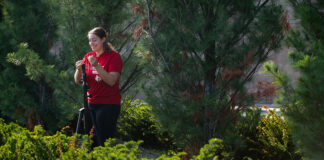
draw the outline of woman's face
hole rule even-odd
[[[89,43],[89,44],[92,50],[97,52],[103,50],[103,43],[105,42],[105,38],[102,38],[102,39],[96,35],[94,34],[90,34],[88,35]]]

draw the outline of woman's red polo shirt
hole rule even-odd
[[[98,57],[96,57],[96,55],[94,51],[93,51],[86,54],[83,60],[83,62],[86,66],[86,68],[87,82],[90,87],[89,91],[88,89],[88,94],[90,94],[93,96],[88,98],[89,103],[96,104],[116,104],[120,105],[121,101],[121,97],[119,85],[119,78],[114,86],[110,86],[103,81],[94,67],[92,67],[92,66],[88,60],[88,57],[92,55],[95,59],[96,58],[99,64],[105,71],[110,72],[117,72],[121,73],[122,71],[122,60],[120,54],[117,52],[105,52]]]

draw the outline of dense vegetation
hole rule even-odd
[[[317,0],[313,1],[307,0],[303,0],[299,1],[295,0],[290,0],[291,4],[295,11],[295,15],[300,21],[300,27],[291,30],[287,38],[288,45],[294,49],[289,54],[289,55],[293,68],[301,74],[294,84],[291,83],[291,79],[276,66],[272,63],[267,63],[265,66],[266,70],[272,74],[276,82],[282,89],[276,102],[282,106],[282,110],[289,123],[292,130],[295,143],[299,146],[307,158],[312,159],[323,159],[324,155],[324,140],[322,136],[324,132],[322,125],[324,123],[323,114],[324,101],[323,97],[324,93],[324,30],[324,1]]]
[[[148,154],[141,153],[141,144],[151,145],[156,144],[154,147],[165,147],[166,137],[158,139],[144,136],[147,134],[153,137],[161,137],[161,130],[156,128],[159,124],[151,117],[153,116],[149,106],[141,104],[137,101],[129,106],[134,113],[132,117],[127,117],[123,116],[120,121],[119,131],[126,135],[129,140],[136,140],[141,137],[144,141],[136,141],[119,142],[111,139],[106,142],[104,147],[91,148],[91,141],[89,136],[79,136],[81,135],[68,136],[60,131],[53,135],[49,136],[41,126],[36,126],[32,132],[14,123],[5,124],[3,119],[0,119],[0,158],[3,159],[133,159],[145,159],[149,158],[164,159],[173,159],[190,158],[198,160],[213,159],[252,159],[301,159],[301,154],[296,152],[291,140],[291,133],[285,121],[273,111],[269,111],[269,115],[260,116],[260,110],[255,108],[249,110],[242,115],[240,123],[237,124],[236,134],[240,136],[242,145],[239,150],[232,150],[235,146],[226,145],[222,139],[213,138],[209,140],[209,143],[205,145],[200,149],[199,154],[194,156],[190,153],[180,152],[176,153],[177,150],[167,153],[166,150],[155,157]],[[143,125],[149,121],[142,116],[151,118],[151,125]],[[129,127],[129,125],[137,126],[138,133],[143,135],[136,134],[133,127]],[[127,111],[123,111],[123,115],[128,115]]]
[[[140,0],[0,0],[0,159],[167,159],[289,159],[320,159],[324,158],[323,125],[324,65],[324,2],[320,0],[287,0],[293,9],[293,15],[297,20],[296,28],[291,29],[288,19],[288,13],[274,0]],[[123,96],[121,115],[119,119],[116,139],[107,141],[104,147],[91,148],[90,136],[74,134],[78,110],[82,105],[81,87],[73,82],[74,63],[90,50],[86,35],[88,30],[96,26],[103,26],[109,33],[108,40],[123,57],[123,69],[120,86]],[[291,49],[289,53],[292,65],[300,75],[296,83],[292,84],[287,75],[271,62],[265,64],[265,70],[273,75],[274,81],[279,88],[277,102],[281,107],[281,116],[265,107],[269,113],[260,117],[260,110],[252,107],[253,97],[247,93],[246,84],[253,80],[257,68],[264,62],[268,60],[269,54],[281,47],[284,39]],[[144,96],[145,102],[134,98],[139,91]],[[157,154],[147,156],[147,148]]]

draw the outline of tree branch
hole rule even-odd
[[[130,52],[126,59],[126,61],[125,59],[123,63],[126,64],[130,58],[133,54],[134,52],[135,46],[138,40],[136,40],[135,43]]]
[[[120,89],[123,93],[124,91],[124,90],[130,82],[134,79],[135,75],[141,71],[142,69],[143,68],[138,69],[139,65],[137,63],[136,65],[130,75],[130,76],[127,77],[126,81],[125,81]]]
[[[170,72],[170,69],[167,63],[166,62],[164,55],[161,51],[159,47],[157,45],[153,35],[152,30],[151,17],[150,12],[151,8],[150,10],[151,2],[153,1],[146,0],[147,4],[147,14],[148,18],[149,30],[149,35],[152,40],[153,44],[155,48],[158,52],[159,53],[162,60],[164,64],[164,65],[169,72]]]

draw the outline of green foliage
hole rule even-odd
[[[261,144],[262,148],[258,148],[258,151],[261,151],[260,155],[262,155],[261,159],[296,159],[301,159],[301,157],[300,153],[295,151],[296,149],[292,142],[291,135],[291,131],[288,127],[288,123],[282,119],[284,118],[276,114],[275,111],[273,111],[269,110],[267,115],[261,118],[261,121],[257,129],[259,133],[258,136],[258,141],[262,143]]]
[[[118,144],[112,139],[106,140],[104,147],[101,146],[91,149],[91,142],[90,137],[86,136],[75,135],[70,137],[58,132],[54,135],[51,136],[45,135],[45,131],[39,126],[35,126],[33,133],[24,128],[16,124],[12,123],[8,124],[4,123],[3,119],[0,119],[0,159],[63,159],[78,159],[82,160],[95,159],[105,159],[128,160],[147,159],[145,158],[140,158],[140,154],[139,145],[141,141],[136,142],[132,141],[126,142],[123,144]],[[178,159],[186,153],[172,153],[174,154],[162,155],[156,159]]]
[[[52,128],[49,127],[49,124],[43,124],[49,121],[44,120],[42,116],[50,118],[53,112],[56,112],[55,107],[51,108],[55,102],[52,95],[54,89],[47,84],[43,79],[43,75],[32,70],[37,69],[40,58],[43,66],[49,64],[55,60],[54,56],[49,54],[49,48],[51,48],[53,39],[55,38],[54,31],[56,27],[51,18],[48,12],[48,5],[39,0],[24,1],[14,0],[5,0],[1,2],[1,13],[0,30],[2,34],[0,36],[1,45],[0,72],[0,87],[2,88],[0,92],[0,116],[12,121],[15,121],[27,126],[28,128],[32,129],[35,124],[42,124],[47,128],[51,129],[58,127],[53,120],[54,125],[51,124]],[[22,66],[16,66],[6,61],[7,53],[19,50],[21,41],[29,44],[29,48],[35,51],[33,55],[29,55],[29,59],[31,63],[27,69],[30,77],[37,76],[38,80],[32,80],[25,76],[27,70]],[[30,59],[37,58],[33,61]],[[34,75],[31,75],[32,71]],[[48,114],[45,112],[51,112]]]
[[[134,47],[138,40],[132,38],[132,33],[139,20],[132,12],[131,4],[134,0],[81,0],[83,1],[76,0],[45,0],[51,7],[50,11],[59,27],[57,32],[58,36],[58,45],[59,49],[57,52],[60,58],[58,65],[64,69],[74,69],[74,65],[76,61],[82,59],[87,52],[92,51],[88,44],[88,40],[87,35],[88,31],[95,27],[100,26],[104,28],[108,33],[107,41],[111,43],[117,51],[121,54],[123,61],[123,70],[120,81],[120,87],[123,94],[127,92],[127,94],[136,94],[138,89],[135,84],[142,78],[141,68],[138,64],[138,57],[134,57]]]
[[[138,145],[142,142],[135,142],[133,141],[122,144],[115,144],[114,140],[109,140],[105,143],[105,147],[97,147],[91,150],[91,142],[89,136],[83,136],[77,135],[69,137],[59,132],[52,136],[46,136],[44,130],[39,126],[35,126],[33,133],[27,130],[14,123],[6,124],[0,118],[0,158],[3,159],[59,159],[96,159],[138,159],[139,154]]]
[[[32,50],[28,48],[28,46],[25,42],[19,45],[17,52],[13,53],[9,53],[7,57],[8,62],[10,62],[18,66],[24,65],[26,69],[26,76],[37,83],[41,83],[43,81],[48,85],[46,86],[53,88],[55,92],[51,95],[51,99],[56,101],[51,103],[48,103],[48,105],[56,106],[55,109],[52,109],[48,106],[45,107],[34,104],[34,106],[24,106],[23,110],[16,115],[9,112],[13,110],[18,106],[10,106],[12,109],[5,111],[9,107],[5,106],[0,106],[1,109],[4,110],[2,113],[7,116],[13,119],[17,116],[25,116],[20,113],[25,111],[29,112],[33,112],[40,119],[44,121],[43,123],[46,127],[52,131],[67,124],[67,122],[71,120],[77,111],[76,106],[72,107],[71,98],[65,95],[72,95],[74,90],[72,86],[70,89],[66,89],[66,86],[71,85],[69,78],[69,72],[60,72],[54,68],[54,65],[47,65],[44,60],[40,59],[39,55]],[[32,118],[27,115],[25,118],[20,118],[22,124],[26,123],[26,119]],[[3,107],[8,107],[6,109]]]
[[[260,116],[260,109],[252,108],[245,111],[244,116],[240,118],[236,126],[236,132],[241,136],[243,144],[240,148],[235,151],[235,159],[249,158],[254,159],[270,159],[268,160],[276,159],[281,160],[292,159],[296,160],[298,159],[302,159],[302,155],[297,149],[295,145],[292,140],[292,133],[285,119],[281,116],[277,115],[275,111],[268,110],[268,114]]]
[[[16,49],[17,45],[22,42],[27,42],[39,55],[42,59],[50,60],[50,55],[48,55],[48,49],[50,48],[51,42],[55,37],[54,30],[55,32],[56,27],[51,18],[48,11],[49,7],[44,1],[40,0],[21,1],[19,0],[4,0],[2,3],[1,11],[3,14],[3,20],[0,25],[1,33],[5,33],[3,38],[8,38],[6,39],[1,39],[1,42],[6,42],[0,47],[5,47],[1,51],[2,55],[12,51]]]
[[[95,148],[91,151],[85,148],[82,149],[82,145],[81,148],[72,147],[71,146],[69,151],[62,154],[61,158],[69,160],[70,159],[78,159],[82,160],[95,159],[99,160],[104,159],[128,160],[130,159],[133,160],[138,159],[140,151],[139,152],[138,147],[141,142],[135,142],[133,141],[127,142],[123,144],[118,144],[116,145],[114,141],[110,139],[105,142],[105,143],[104,147],[100,146]]]
[[[112,139],[107,140],[104,147],[101,146],[91,149],[91,142],[90,137],[86,136],[75,135],[70,137],[58,132],[51,136],[46,135],[44,130],[40,126],[36,126],[32,132],[14,123],[7,124],[0,118],[0,158],[3,159],[122,159],[147,159],[140,152],[139,146],[142,141],[135,142],[133,141],[126,142],[122,144],[118,144]],[[210,139],[208,144],[204,145],[196,156],[191,157],[194,160],[227,159],[276,159],[281,160],[292,159],[297,160],[302,158],[300,153],[294,151],[294,147],[290,138],[290,132],[284,119],[270,111],[268,115],[262,116],[261,121],[255,120],[258,119],[256,113],[261,113],[257,110],[251,111],[245,113],[246,120],[242,123],[238,123],[237,127],[246,146],[238,152],[232,150],[233,146],[229,146],[220,139],[216,138]],[[175,153],[174,151],[167,154],[163,154],[156,158],[158,160],[165,160],[181,159],[188,155],[184,152]],[[252,122],[250,127],[246,122],[248,121]]]
[[[279,47],[283,36],[281,22],[283,9],[273,1],[239,1],[235,0],[219,1],[213,0],[209,1],[201,0],[178,1],[170,0],[149,0],[139,5],[144,8],[147,32],[148,36],[144,37],[139,48],[140,54],[146,61],[145,71],[147,70],[149,79],[143,86],[147,95],[146,99],[153,107],[153,111],[164,128],[168,128],[174,135],[177,145],[187,148],[195,148],[200,147],[213,137],[219,137],[225,140],[229,129],[233,128],[233,120],[237,115],[234,109],[236,105],[242,109],[251,102],[251,97],[247,97],[245,84],[253,78],[256,68],[267,59],[269,53]]]
[[[59,155],[59,147],[62,152],[65,152],[69,150],[69,143],[73,137],[66,137],[64,134],[58,133],[52,136],[45,136],[45,132],[40,126],[36,126],[33,132],[29,132],[27,129],[23,128],[16,124],[12,123],[6,125],[2,119],[0,119],[0,134],[1,138],[0,149],[1,150],[0,155],[0,159],[56,159]]]
[[[283,79],[279,77],[288,77],[279,71],[273,72],[275,70],[275,66],[268,67],[268,71],[272,74],[275,80],[281,87],[277,101],[282,106],[282,110],[289,123],[288,123],[292,131],[294,140],[305,156],[305,158],[312,159],[323,159],[324,155],[323,152],[324,148],[322,135],[324,134],[324,129],[321,127],[324,122],[322,116],[324,113],[323,108],[324,103],[323,98],[324,90],[323,86],[324,78],[323,68],[324,68],[324,15],[322,11],[324,7],[323,1],[317,1],[303,0],[299,1],[295,0],[290,0],[291,3],[295,12],[295,16],[300,19],[300,27],[290,31],[287,40],[288,44],[294,49],[288,53],[293,67],[299,72],[299,77],[293,85],[288,79]]]
[[[223,140],[215,138],[211,139],[210,139],[208,144],[207,144],[203,147],[200,150],[200,154],[197,156],[193,158],[196,160],[207,160],[214,159],[212,160],[225,159],[233,159],[230,157],[230,153],[227,152],[224,145],[223,144]]]
[[[260,108],[252,107],[254,108],[249,108],[241,112],[240,116],[238,117],[237,122],[235,126],[235,134],[240,136],[241,140],[236,143],[233,144],[237,146],[233,146],[235,153],[235,159],[239,159],[243,157],[254,157],[257,159],[259,155],[255,150],[259,151],[258,150],[258,148],[260,143],[258,140],[258,136],[260,133],[260,131],[256,129],[259,125],[261,121],[261,112]]]
[[[169,132],[162,130],[160,125],[154,116],[152,112],[152,107],[142,101],[138,100],[132,100],[127,97],[123,99],[121,113],[117,125],[118,130],[117,131],[117,136],[122,139],[127,141],[132,140],[138,141],[139,140],[143,140],[143,147],[149,148],[153,148],[161,150],[162,149],[170,149],[175,146],[173,146],[172,138]]]
[[[131,39],[131,34],[134,23],[137,19],[129,11],[129,1],[121,0],[94,1],[92,0],[81,1],[67,0],[62,1],[54,0],[33,0],[31,1],[5,0],[1,2],[1,13],[0,30],[2,34],[0,36],[1,45],[0,72],[0,85],[2,89],[0,92],[0,116],[8,120],[15,121],[32,129],[34,125],[40,124],[52,133],[66,125],[77,115],[77,108],[80,108],[82,103],[81,88],[74,84],[73,75],[75,68],[74,64],[76,60],[81,59],[90,49],[87,38],[87,32],[92,28],[96,26],[102,26],[108,30],[109,34],[108,39],[116,46],[119,51],[123,49],[123,55],[128,61],[124,63],[123,73],[121,86],[123,90],[129,89],[139,78],[140,67],[137,66],[137,58],[132,58],[132,50],[135,40]]]

